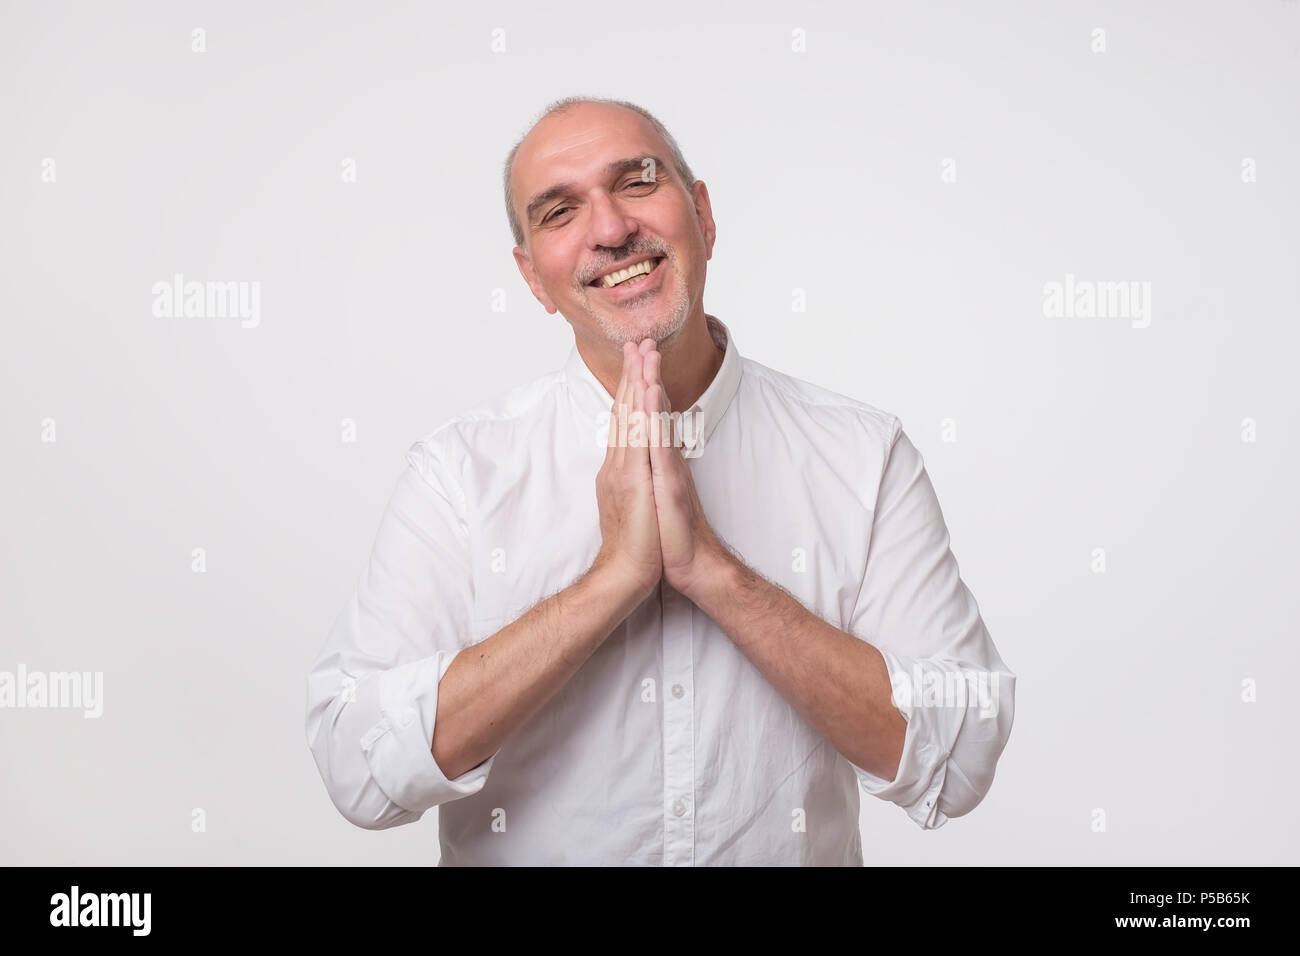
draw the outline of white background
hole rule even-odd
[[[1296,396],[1300,39],[1298,3],[604,3],[451,5],[376,3],[5,3],[0,6],[0,449],[0,669],[103,671],[104,714],[96,721],[69,710],[0,710],[0,862],[42,864],[435,863],[437,811],[413,825],[375,833],[352,828],[331,805],[305,742],[305,673],[357,581],[408,446],[457,412],[560,365],[573,340],[570,326],[535,303],[514,265],[499,183],[503,156],[548,101],[577,93],[634,99],[663,119],[710,190],[719,233],[704,299],[748,357],[899,415],[937,487],[961,571],[1017,684],[1016,723],[990,795],[971,815],[924,833],[896,807],[863,795],[864,856],[869,863],[1295,863],[1297,615]],[[261,321],[154,317],[151,287],[179,272],[188,279],[260,282]],[[1043,286],[1070,273],[1082,280],[1151,282],[1152,320],[1045,318]],[[192,549],[206,549],[206,574],[191,571]],[[356,420],[357,441],[341,441],[342,419]],[[206,811],[207,832],[191,831],[192,809]],[[192,52],[192,29],[206,30],[206,53]],[[357,182],[341,182],[344,159],[356,160]],[[57,442],[42,441],[42,420],[56,421]]]

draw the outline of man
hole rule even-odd
[[[674,139],[651,114],[623,101],[572,99],[553,104],[513,150],[505,166],[505,192],[519,270],[542,307],[571,323],[576,344],[563,368],[443,425],[411,447],[362,578],[309,676],[308,740],[331,798],[348,821],[371,830],[410,823],[437,805],[443,864],[862,864],[858,789],[898,805],[924,829],[970,811],[987,793],[1012,724],[1014,679],[999,657],[948,547],[948,533],[921,458],[894,416],[743,359],[728,326],[703,311],[703,289],[716,233],[706,184],[694,179]]]

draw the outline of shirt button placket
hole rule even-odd
[[[662,641],[663,681],[671,687],[663,706],[664,734],[664,865],[694,865],[694,732],[693,707],[689,692],[693,676],[693,604],[665,583],[661,590],[663,636]]]

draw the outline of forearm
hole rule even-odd
[[[541,602],[497,633],[459,653],[440,681],[431,753],[447,778],[452,780],[487,760],[560,689],[645,596],[615,570],[599,562],[574,584]]]
[[[823,621],[783,589],[764,579],[731,554],[717,554],[688,597],[715,621],[779,693],[850,762],[889,781],[895,778],[901,759],[907,723],[893,703],[891,682],[882,655],[870,644]]]

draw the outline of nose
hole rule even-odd
[[[592,200],[589,228],[589,242],[593,249],[597,247],[618,248],[624,245],[637,231],[638,225],[634,219],[626,215],[617,202],[602,189]]]

